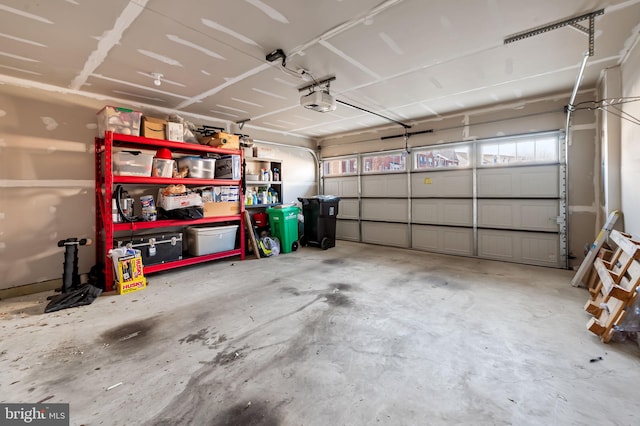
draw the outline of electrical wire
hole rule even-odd
[[[620,108],[614,105],[610,105],[610,108],[614,109],[632,120],[633,120],[639,124],[640,124],[640,119],[625,111],[624,111]]]
[[[609,113],[633,124],[640,125],[640,119],[615,106],[619,105],[636,102],[640,101],[640,97],[635,96],[633,97],[607,98],[599,100],[589,101],[584,101],[570,107],[570,111],[586,110],[593,111],[598,110]],[[588,106],[580,106],[582,105],[590,105]]]
[[[588,109],[594,110],[604,106],[609,106],[618,105],[640,101],[640,97],[626,97],[624,98],[606,98],[599,100],[585,101],[569,106],[569,110]],[[581,105],[590,105],[590,107],[586,107]]]
[[[616,112],[614,112],[605,108],[602,107],[597,109],[611,114],[620,118],[633,124],[640,125],[640,121],[633,119],[628,118],[623,115]]]

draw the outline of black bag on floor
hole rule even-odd
[[[80,286],[65,293],[54,296],[45,308],[45,313],[49,313],[69,308],[91,304],[102,292],[102,289],[90,284],[86,284]]]

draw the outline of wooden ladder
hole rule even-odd
[[[593,263],[596,280],[594,286],[589,289],[590,297],[583,309],[593,316],[587,324],[587,329],[600,337],[603,342],[609,342],[616,330],[615,326],[619,326],[638,297],[638,291],[640,284],[640,242],[633,240],[629,235],[613,230],[609,238],[617,247],[611,256],[609,260],[605,260],[605,256],[598,256]]]

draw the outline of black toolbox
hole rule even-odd
[[[183,249],[182,245],[183,237],[182,233],[177,232],[142,235],[137,235],[132,238],[114,238],[114,247],[121,247],[129,245],[133,248],[141,251],[143,265],[147,266],[180,260],[182,259]]]

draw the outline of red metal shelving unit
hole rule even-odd
[[[107,292],[113,289],[113,268],[108,253],[113,247],[114,233],[122,231],[134,231],[207,224],[238,222],[240,237],[239,248],[224,252],[192,257],[186,257],[181,260],[146,266],[143,273],[147,274],[239,255],[242,261],[245,256],[244,199],[240,180],[218,179],[170,178],[126,176],[114,176],[112,170],[113,147],[142,150],[156,150],[160,148],[169,148],[173,153],[190,154],[215,153],[240,155],[242,165],[243,157],[243,150],[233,150],[188,143],[162,140],[105,132],[105,138],[95,138],[95,194],[96,216],[96,260],[103,259],[106,287]],[[214,217],[191,220],[161,220],[150,222],[135,222],[113,223],[112,213],[113,186],[118,184],[153,186],[158,185],[182,184],[190,186],[239,186],[240,214]]]

